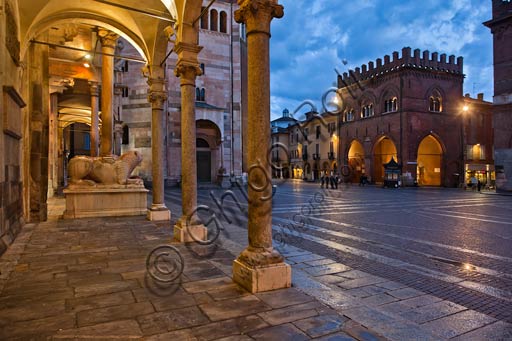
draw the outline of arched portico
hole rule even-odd
[[[11,51],[12,62],[8,57],[9,79],[13,80],[13,89],[22,89],[19,94],[15,91],[10,95],[20,108],[25,107],[22,98],[31,99],[24,111],[26,117],[20,133],[13,132],[14,137],[19,137],[18,149],[23,150],[22,177],[26,221],[46,220],[46,203],[48,146],[44,142],[48,139],[50,106],[49,63],[55,61],[49,56],[56,49],[70,47],[72,41],[87,29],[88,46],[73,51],[82,55],[71,63],[81,64],[86,52],[101,52],[102,73],[86,72],[85,65],[75,65],[72,78],[81,78],[93,83],[103,83],[101,96],[90,89],[90,111],[91,133],[98,120],[95,100],[101,97],[102,133],[104,154],[113,150],[104,143],[111,142],[114,109],[103,106],[105,101],[112,102],[115,89],[106,85],[114,84],[113,70],[117,36],[123,37],[140,55],[131,59],[140,62],[148,84],[147,94],[151,109],[152,202],[148,217],[153,220],[169,220],[171,214],[165,205],[163,183],[165,131],[165,106],[167,102],[166,75],[166,63],[169,41],[174,42],[173,53],[177,54],[176,76],[180,77],[181,93],[181,135],[183,175],[182,182],[182,221],[188,219],[192,224],[192,235],[194,228],[201,230],[201,223],[195,220],[194,211],[197,207],[197,189],[196,158],[189,155],[196,155],[196,129],[194,101],[196,77],[201,74],[197,57],[202,48],[198,44],[198,18],[201,12],[202,0],[145,0],[143,9],[113,3],[75,0],[36,0],[16,2],[14,14],[17,24],[15,38],[19,39],[20,50]],[[269,136],[270,105],[268,51],[271,18],[283,16],[283,8],[274,0],[240,0],[236,16],[237,21],[247,26],[248,75],[248,120],[251,128],[248,132],[248,163],[260,167],[264,172],[249,175],[249,180],[258,186],[264,183],[271,166],[257,162],[265,162]],[[271,193],[270,186],[265,193],[249,189],[249,247],[236,259],[233,278],[252,292],[271,290],[291,286],[290,268],[272,246],[271,201],[264,201],[261,196]],[[47,39],[56,25],[62,30],[62,40],[49,43]],[[148,10],[156,11],[159,15],[148,15]],[[97,50],[92,42],[100,41]],[[57,66],[52,72],[59,71]],[[24,68],[16,69],[22,64]]]
[[[418,147],[417,160],[417,177],[419,185],[430,186],[441,186],[443,175],[442,176],[443,152],[442,145],[436,137],[430,134],[421,140]]]
[[[351,181],[356,183],[360,181],[361,176],[365,174],[366,171],[365,166],[365,153],[363,145],[357,140],[353,140],[348,150],[347,156],[348,160],[348,164],[351,170]]]
[[[383,165],[389,162],[393,158],[397,161],[397,149],[395,144],[388,136],[383,136],[378,140],[374,146],[373,151],[373,180],[377,183],[382,183],[384,176],[384,169]]]

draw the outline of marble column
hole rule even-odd
[[[148,100],[152,105],[151,137],[152,159],[152,203],[147,215],[148,220],[155,221],[167,221],[171,219],[171,212],[166,206],[164,200],[164,184],[165,152],[164,148],[165,126],[165,118],[164,105],[167,99],[167,94],[165,90],[165,79],[162,77],[153,77],[148,79],[149,91]]]
[[[235,20],[239,23],[246,23],[247,32],[248,74],[248,129],[247,134],[249,186],[248,191],[248,227],[249,245],[233,263],[233,280],[251,292],[259,292],[284,288],[291,286],[291,267],[285,263],[283,258],[277,250],[273,249],[272,240],[272,201],[271,167],[268,161],[268,154],[270,150],[270,84],[269,53],[270,23],[273,17],[279,18],[283,16],[283,7],[274,0],[239,0],[240,7],[235,13]]]
[[[89,84],[90,88],[91,110],[91,115],[90,138],[90,155],[94,157],[99,156],[99,112],[98,114],[99,106],[99,88],[97,82],[90,81]]]
[[[98,34],[101,43],[102,61],[101,88],[101,109],[102,125],[101,132],[100,155],[103,156],[108,156],[112,154],[113,150],[113,91],[114,85],[113,81],[114,73],[114,59],[113,55],[115,51],[116,42],[119,36],[113,32],[103,29],[99,29]]]
[[[182,175],[182,216],[174,227],[174,238],[181,242],[185,242],[203,241],[207,239],[207,231],[205,226],[198,220],[196,212],[197,206],[197,171],[196,148],[196,128],[195,105],[195,78],[202,74],[197,60],[197,56],[202,47],[192,44],[180,42],[175,47],[178,57],[177,66],[175,70],[176,75],[180,77],[181,99],[181,131],[182,153],[181,163]]]

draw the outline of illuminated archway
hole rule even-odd
[[[365,174],[365,154],[364,149],[362,145],[359,141],[355,140],[351,144],[348,153],[348,161],[352,172],[351,181],[354,182],[358,182],[363,174]]]
[[[441,175],[443,154],[442,147],[438,140],[433,135],[427,135],[421,142],[418,147],[417,166],[417,177],[419,185],[430,186],[441,186]]]
[[[394,143],[391,139],[387,137],[382,137],[375,145],[373,151],[373,178],[375,182],[380,183],[383,181],[384,173],[384,169],[383,164],[387,163],[393,158],[397,161],[397,151],[396,147]]]

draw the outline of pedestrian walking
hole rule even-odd
[[[339,178],[338,174],[336,174],[334,180],[335,188],[338,189]]]
[[[323,188],[325,181],[325,173],[323,172],[321,176],[321,188]]]
[[[335,187],[335,183],[334,185],[335,179],[333,174],[331,171],[330,180],[331,189],[334,189]]]
[[[480,192],[481,191],[482,183],[478,178],[477,187],[478,192]]]

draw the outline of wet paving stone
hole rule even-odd
[[[252,338],[256,340],[269,341],[276,341],[291,340],[298,341],[307,340],[311,339],[292,324],[284,324],[280,325],[266,328],[247,334]]]
[[[198,326],[209,323],[209,320],[197,306],[189,307],[162,312],[155,313],[138,317],[137,320],[144,335],[148,335],[161,334],[170,331]]]
[[[97,283],[86,285],[78,285],[74,288],[75,292],[75,297],[82,297],[93,296],[103,294],[116,292],[129,290],[139,288],[140,286],[137,281],[133,280],[129,280],[127,281],[117,281]]]
[[[247,334],[253,331],[270,326],[258,316],[254,315],[250,315],[233,319],[216,322],[197,327],[192,328],[192,335],[199,340],[215,340],[230,336],[239,336]]]
[[[466,308],[448,301],[441,301],[428,305],[409,310],[399,315],[408,320],[413,321],[417,323],[424,323],[433,320],[465,310]]]
[[[79,327],[91,325],[105,322],[135,318],[135,317],[149,314],[154,312],[153,306],[148,302],[140,302],[136,303],[113,306],[82,311],[77,313],[77,323]]]
[[[311,275],[313,276],[317,276],[333,274],[350,270],[351,268],[348,267],[342,264],[336,263],[332,263],[334,264],[321,265],[315,266],[304,270],[307,272]]]
[[[98,324],[90,326],[73,329],[60,330],[52,336],[53,338],[58,340],[67,339],[71,340],[90,339],[138,339],[142,337],[142,332],[136,320],[122,320],[120,321],[116,321]]]
[[[183,288],[188,292],[193,293],[205,292],[209,290],[215,290],[220,289],[226,287],[230,287],[233,283],[232,278],[224,276],[216,278],[197,281],[192,282],[183,284]]]
[[[316,316],[319,314],[318,310],[324,306],[320,303],[315,301],[302,304],[294,305],[257,314],[264,320],[271,325],[277,325],[295,321],[314,316]]]
[[[303,331],[307,334],[312,337],[318,337],[337,332],[341,330],[345,322],[348,321],[348,318],[341,316],[337,314],[331,314],[329,315],[323,315],[312,317],[297,321],[293,322],[294,325]]]
[[[81,312],[79,311],[94,309],[111,306],[125,305],[126,304],[135,302],[134,298],[131,291],[121,291],[123,292],[112,293],[86,297],[78,298],[66,299],[66,310],[70,312]]]
[[[250,295],[239,298],[220,301],[202,305],[200,305],[201,310],[208,316],[210,320],[215,321],[227,319],[249,315],[269,310],[272,308],[266,304],[255,296],[254,295]]]
[[[38,302],[35,300],[28,304],[19,304],[13,307],[4,309],[0,307],[0,328],[18,321],[23,321],[40,319],[60,314],[65,312],[65,304],[64,300],[45,302]]]
[[[501,321],[499,321],[473,331],[466,333],[452,339],[458,341],[471,340],[512,340],[512,324]]]
[[[496,321],[495,319],[486,315],[471,310],[467,310],[446,317],[423,324],[422,327],[444,338],[452,338],[467,332],[491,323]]]
[[[385,293],[382,294],[379,294],[367,297],[362,299],[363,303],[371,306],[379,306],[396,301],[398,299]]]
[[[10,340],[18,338],[23,340],[32,339],[43,339],[61,329],[68,329],[76,327],[76,321],[75,314],[59,314],[57,315],[41,319],[17,322],[9,324],[0,328],[0,340]]]
[[[313,298],[293,288],[288,289],[284,289],[267,292],[261,293],[256,294],[257,297],[267,304],[273,308],[279,308],[291,305],[309,302],[314,300]]]
[[[340,333],[337,333],[319,338],[315,339],[317,340],[326,341],[352,341],[357,340],[342,332],[338,332]]]
[[[365,307],[358,307],[349,309],[343,311],[344,315],[354,320],[363,325],[371,328],[384,337],[394,340],[438,340],[439,336],[421,328],[418,324],[391,316],[375,308]]]

